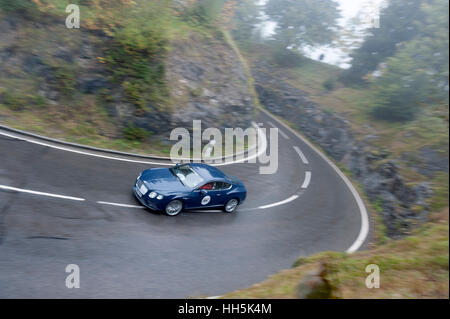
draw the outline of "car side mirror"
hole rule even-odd
[[[203,195],[206,195],[207,193],[207,191],[203,189],[201,191],[200,189],[200,193]]]

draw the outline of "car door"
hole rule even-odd
[[[217,202],[217,198],[216,194],[214,190],[215,182],[209,182],[205,184],[192,191],[191,196],[189,202],[189,208],[196,208],[209,207],[219,205]]]
[[[229,183],[221,181],[216,181],[214,187],[214,191],[215,201],[217,205],[224,205],[229,199],[228,193],[232,185]]]

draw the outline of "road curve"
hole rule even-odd
[[[131,192],[132,185],[139,172],[146,168],[159,166],[76,153],[25,141],[0,132],[0,298],[177,298],[218,295],[253,284],[282,269],[289,268],[298,257],[326,250],[353,252],[367,242],[368,221],[364,206],[348,181],[328,160],[294,132],[264,112],[259,112],[255,121],[263,128],[279,127],[279,168],[275,175],[259,175],[259,164],[237,163],[219,167],[225,172],[239,177],[247,185],[248,197],[237,213],[227,214],[217,211],[186,212],[174,218],[152,212],[139,206]],[[66,275],[65,269],[68,264],[77,264],[80,268],[80,289],[68,289],[65,285]]]

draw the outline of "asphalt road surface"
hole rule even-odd
[[[275,174],[267,175],[258,174],[260,163],[239,163],[221,166],[223,172],[239,177],[246,185],[248,192],[247,200],[236,213],[228,214],[218,211],[204,211],[184,212],[176,217],[169,217],[140,207],[132,194],[132,185],[141,170],[159,165],[141,163],[142,159],[120,160],[111,159],[106,156],[92,156],[79,152],[72,152],[15,138],[3,132],[0,136],[0,298],[178,298],[219,295],[254,284],[283,269],[289,268],[298,257],[326,250],[347,251],[363,248],[367,241],[368,224],[365,215],[348,185],[329,163],[289,129],[262,112],[255,121],[265,128],[279,126],[279,168]],[[77,264],[80,269],[80,288],[68,289],[65,284],[67,264]]]

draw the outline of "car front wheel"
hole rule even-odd
[[[183,206],[182,202],[179,200],[174,200],[170,202],[169,202],[166,207],[165,209],[165,213],[170,216],[175,216],[179,214],[182,210]]]
[[[233,213],[236,209],[239,203],[240,202],[236,199],[234,198],[232,199],[231,199],[226,203],[224,207],[224,211],[228,213]]]

